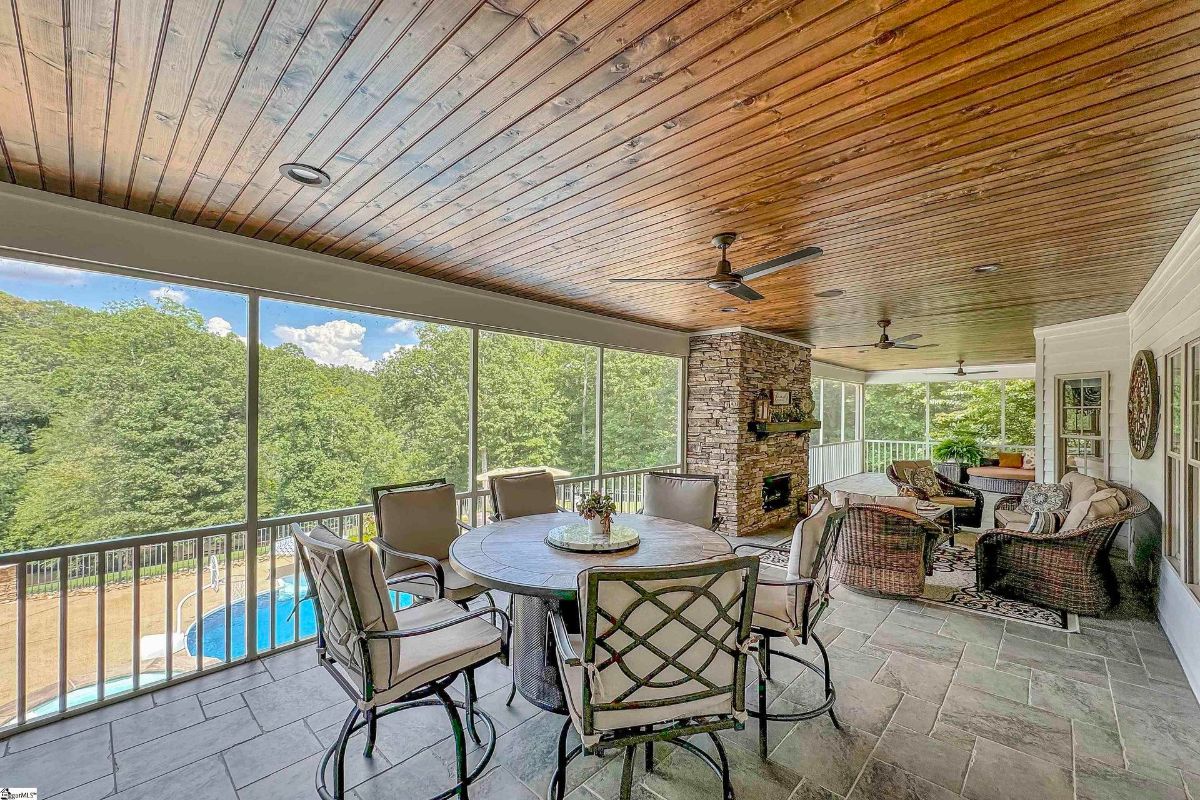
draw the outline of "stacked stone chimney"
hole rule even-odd
[[[733,535],[749,535],[796,520],[798,499],[808,490],[808,434],[778,433],[760,439],[750,430],[755,404],[762,390],[789,390],[797,402],[810,383],[810,351],[798,345],[745,330],[694,336],[691,340],[687,372],[687,471],[719,476],[718,513],[725,518],[721,532]],[[791,474],[792,499],[785,507],[768,512],[762,510],[763,478],[780,474]]]

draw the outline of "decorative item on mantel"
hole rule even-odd
[[[775,389],[770,394],[771,405],[768,416],[759,419],[757,403],[755,420],[750,423],[750,429],[760,439],[774,433],[791,433],[797,435],[820,428],[820,422],[811,416],[815,407],[808,392],[798,393],[798,405],[792,405],[793,392]],[[782,406],[775,405],[775,400],[785,399],[790,404]]]
[[[754,417],[755,422],[766,422],[770,421],[771,409],[771,404],[770,393],[765,389],[759,391],[755,404]]]
[[[1136,459],[1142,460],[1149,459],[1153,454],[1156,444],[1159,421],[1159,388],[1155,357],[1150,350],[1141,350],[1134,357],[1129,383],[1128,410],[1127,428],[1131,452]]]

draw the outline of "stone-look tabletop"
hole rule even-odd
[[[453,569],[480,585],[519,594],[573,600],[577,590],[576,577],[581,570],[596,566],[657,566],[693,562],[733,552],[723,535],[700,527],[663,518],[637,514],[614,514],[614,523],[634,528],[642,536],[639,545],[632,549],[609,553],[573,553],[551,547],[544,540],[550,529],[581,520],[577,514],[561,512],[500,521],[463,533],[451,545],[449,556]]]

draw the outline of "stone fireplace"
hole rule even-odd
[[[780,390],[791,391],[795,402],[810,385],[810,351],[797,344],[746,329],[692,336],[687,369],[687,471],[719,476],[718,512],[724,519],[721,531],[733,535],[750,535],[772,527],[788,524],[796,520],[798,501],[808,489],[808,433],[774,433],[762,436],[751,430],[755,404],[762,391]],[[790,495],[784,503],[766,503],[767,479],[788,476]]]

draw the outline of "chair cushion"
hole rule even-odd
[[[1036,510],[1031,512],[1027,532],[1038,534],[1052,534],[1058,532],[1062,527],[1068,514],[1066,510],[1059,509],[1055,510]]]
[[[841,508],[851,505],[865,505],[874,504],[875,496],[871,495],[840,490],[835,490],[831,495],[830,502],[834,508]]]
[[[1025,452],[1022,458],[1021,469],[1036,470],[1036,462],[1034,453],[1030,452]]]
[[[555,489],[553,476],[549,472],[544,471],[522,475],[498,476],[490,478],[497,504],[496,512],[504,519],[541,514],[553,513],[557,510]]]
[[[821,499],[808,517],[797,524],[794,530],[790,549],[787,574],[787,578],[811,577],[819,546],[827,520],[835,510],[831,500]]]
[[[450,545],[458,535],[457,516],[457,503],[453,483],[384,492],[379,495],[379,532],[385,542],[395,549],[426,555],[439,560],[447,558]],[[384,565],[388,576],[407,568],[422,562],[385,555]]]
[[[399,658],[392,666],[389,683],[368,702],[359,705],[364,708],[393,702],[414,689],[469,666],[481,663],[499,654],[501,649],[501,631],[487,621],[487,617],[477,617],[442,630],[398,640],[401,644]],[[396,611],[397,626],[401,629],[418,628],[454,619],[466,613],[450,600],[437,600]],[[375,672],[376,683],[384,683],[389,672]]]
[[[1036,476],[1033,469],[1007,468],[992,466],[982,466],[978,467],[970,467],[967,471],[970,476],[984,477],[1014,480],[1023,480],[1032,481]]]
[[[1031,515],[1020,510],[996,509],[994,513],[997,525],[1002,528],[1024,531],[1028,530]]]
[[[1099,490],[1113,488],[1116,492],[1115,498],[1121,511],[1129,507],[1130,501],[1126,493],[1119,488],[1100,479],[1095,479]]]
[[[1024,512],[1065,510],[1070,508],[1070,487],[1057,483],[1030,483],[1026,488],[1022,496],[1019,507]]]
[[[1087,499],[1073,506],[1060,530],[1073,530],[1089,522],[1118,514],[1121,510],[1116,496],[1117,490],[1113,488],[1108,488],[1095,493]]]
[[[593,729],[599,731],[607,731],[630,727],[649,725],[680,719],[713,715],[730,715],[734,713],[731,694],[727,693],[708,698],[654,707],[593,712]],[[583,684],[585,672],[582,666],[570,666],[559,659],[560,675],[567,699],[568,710],[577,729],[582,732]],[[572,635],[570,639],[575,654],[581,656],[584,650],[582,636]],[[597,701],[593,696],[593,708]]]
[[[445,584],[444,598],[457,602],[471,599],[483,593],[485,588],[464,577],[453,569],[448,559],[442,559],[440,563],[443,570]],[[437,595],[433,573],[423,564],[416,568],[407,568],[388,574],[389,578],[402,574],[409,574],[420,571],[427,572],[430,576],[429,580],[421,579],[389,583],[389,588],[396,591],[401,591],[418,597],[435,599]]]
[[[956,496],[935,495],[928,498],[933,502],[953,506],[959,508],[973,508],[976,502],[973,498]]]
[[[912,470],[920,468],[927,468],[931,471],[935,470],[931,460],[897,460],[891,463],[898,478],[902,481],[907,483],[911,483],[910,477]]]
[[[1070,489],[1070,495],[1069,508],[1073,510],[1076,506],[1096,493],[1100,487],[1095,479],[1076,471],[1072,471],[1063,476],[1061,483]]]
[[[1023,468],[1023,454],[1019,452],[998,452],[998,466],[1002,468]]]
[[[896,496],[876,495],[872,500],[871,504],[916,513],[917,508],[918,498],[909,496]]]
[[[921,492],[928,496],[941,494],[942,490],[935,471],[930,467],[921,466],[910,470],[908,483]]]
[[[705,528],[712,528],[718,484],[714,480],[664,475],[646,474],[643,479],[644,493],[643,514],[670,519]]]

